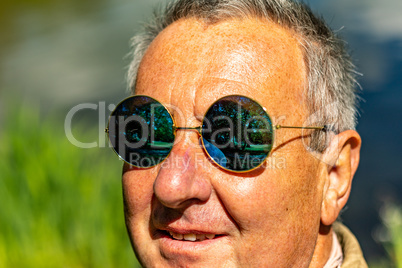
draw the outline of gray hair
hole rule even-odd
[[[165,7],[154,13],[154,17],[152,21],[144,26],[144,31],[132,38],[132,60],[128,72],[128,82],[130,89],[134,93],[139,65],[147,49],[156,36],[166,27],[179,19],[193,17],[202,20],[210,24],[233,18],[242,18],[249,17],[266,19],[274,22],[289,30],[298,37],[306,65],[308,69],[307,102],[311,116],[305,124],[312,125],[327,125],[339,132],[349,129],[355,129],[357,121],[357,95],[355,87],[357,83],[355,77],[357,73],[349,55],[346,50],[344,41],[338,37],[336,33],[330,29],[321,17],[317,17],[306,4],[291,0],[177,0],[168,3]],[[321,152],[325,150],[329,139],[323,131],[317,131],[312,134],[309,146],[311,150]]]

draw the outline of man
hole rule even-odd
[[[127,228],[137,257],[144,267],[366,267],[359,245],[348,229],[335,221],[348,200],[353,176],[358,166],[361,138],[355,130],[356,120],[356,104],[354,70],[341,40],[303,4],[286,0],[180,0],[170,4],[145,29],[145,33],[134,38],[133,60],[128,73],[133,94],[148,96],[151,101],[164,105],[171,115],[175,138],[173,146],[163,159],[152,164],[142,166],[127,159],[123,169],[123,187]],[[269,155],[264,162],[240,172],[219,162],[209,148],[218,138],[207,140],[200,128],[204,129],[204,116],[214,102],[229,95],[240,95],[258,101],[271,118],[275,139]],[[313,129],[287,129],[283,126],[313,126]],[[242,146],[245,151],[258,146]],[[226,150],[214,150],[220,156]],[[148,154],[155,152],[147,149]]]

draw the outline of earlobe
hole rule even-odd
[[[323,191],[323,198],[321,212],[321,223],[328,226],[334,223],[340,212],[347,202],[350,192],[353,178],[358,166],[360,155],[361,139],[358,133],[353,130],[347,130],[335,136],[332,140],[325,153],[325,158],[327,159],[327,163],[334,163],[332,166],[328,164],[326,172],[323,172],[322,175],[326,181]]]

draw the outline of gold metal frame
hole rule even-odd
[[[263,161],[257,166],[249,170],[242,171],[238,171],[225,168],[218,164],[208,152],[205,146],[203,139],[201,139],[202,145],[204,151],[213,162],[222,169],[230,172],[239,173],[245,173],[250,172],[262,166],[271,153],[272,151],[275,138],[276,134],[276,130],[284,128],[289,129],[304,129],[321,130],[325,130],[327,126],[312,126],[306,127],[296,126],[272,125],[273,132],[272,135],[272,145],[271,149],[267,154]],[[173,116],[167,108],[162,103],[155,99],[149,96],[145,95],[134,95],[126,98],[119,102],[115,109],[112,111],[108,121],[108,125],[105,129],[106,134],[107,132],[109,142],[110,142],[109,131],[109,127],[111,116],[116,110],[118,106],[127,100],[134,97],[146,97],[151,99],[155,101],[164,107],[170,116],[172,120],[173,124],[172,129],[173,127],[174,141],[176,138],[176,134],[177,130],[196,130],[199,136],[202,137],[201,126],[195,127],[181,127],[177,126]],[[235,94],[233,95],[228,95],[218,99],[211,104],[204,115],[202,121],[203,122],[207,113],[212,106],[217,102],[224,98],[235,96],[247,98],[253,101],[263,108],[264,111],[272,123],[272,120],[265,107],[255,100],[249,97],[242,95]],[[140,168],[145,168],[133,165],[122,158],[116,151],[113,146],[113,150],[119,158],[128,164],[135,167]],[[173,145],[168,154],[164,160],[153,166],[148,167],[146,168],[151,168],[162,163],[169,157],[173,147]]]

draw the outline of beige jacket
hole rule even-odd
[[[340,223],[336,223],[332,226],[342,247],[343,255],[344,260],[340,268],[364,268],[368,267],[362,252],[359,244],[356,238],[352,233],[347,227]]]

